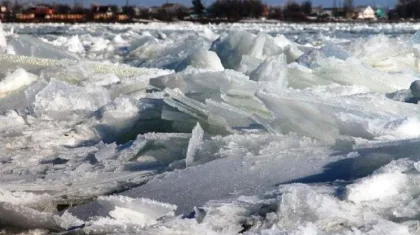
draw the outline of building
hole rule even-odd
[[[377,18],[380,19],[385,19],[387,18],[387,14],[386,14],[385,10],[379,8],[377,9],[376,9],[375,13]]]
[[[5,6],[1,6],[0,4],[0,20],[4,20],[6,17],[7,11],[7,7]]]
[[[373,8],[369,6],[363,6],[361,7],[357,7],[355,10],[355,11],[357,14],[357,19],[366,20],[376,20],[377,18],[375,12]]]
[[[48,19],[54,14],[54,10],[53,8],[48,6],[44,6],[40,5],[41,6],[36,6],[28,8],[25,13],[26,14],[22,14],[23,18],[30,18],[32,17],[28,15],[34,15],[34,18],[41,19]]]
[[[107,21],[113,19],[114,15],[114,13],[111,6],[104,6],[96,5],[92,5],[91,10],[93,16],[93,20],[98,21]]]
[[[334,13],[337,11],[337,8],[323,8],[322,10],[318,12],[318,15],[324,18],[330,18],[334,17]]]

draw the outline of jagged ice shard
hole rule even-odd
[[[420,168],[419,43],[419,32],[413,33],[418,27],[412,24],[250,24],[246,23],[211,25],[150,23],[119,25],[0,24],[0,233],[117,234],[393,234],[417,234],[420,228]]]

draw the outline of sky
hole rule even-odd
[[[167,2],[174,3],[181,3],[188,6],[191,5],[191,0],[129,0],[130,5],[147,6],[160,5]],[[397,0],[354,0],[355,5],[376,5],[385,7],[386,6],[393,7]],[[90,3],[111,4],[117,4],[124,5],[127,0],[84,0],[85,5],[90,5]],[[314,6],[322,5],[326,7],[331,7],[334,0],[311,0]],[[280,5],[288,1],[286,0],[261,0],[265,3],[272,5]],[[56,0],[53,2],[59,2],[71,4],[75,1],[73,0]],[[211,4],[215,0],[201,0],[207,5]],[[304,0],[296,0],[296,2],[300,2]],[[53,0],[44,0],[47,2]],[[338,3],[343,0],[337,0]]]

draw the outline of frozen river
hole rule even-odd
[[[420,234],[420,107],[417,103],[420,97],[420,51],[420,24],[244,24],[198,25],[188,23],[152,24],[92,24],[76,25],[54,24],[3,24],[0,28],[0,231],[11,233],[47,234],[57,232],[63,234],[303,234]]]

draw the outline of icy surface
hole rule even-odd
[[[0,233],[125,234],[416,234],[419,230],[420,141],[419,94],[420,55],[419,24],[286,24],[282,23],[199,25],[181,22],[169,24],[152,23],[146,24],[109,25],[17,24],[3,24],[0,34]]]
[[[3,29],[3,26],[1,22],[0,23],[0,53],[4,53],[6,51],[7,45],[5,33]]]

